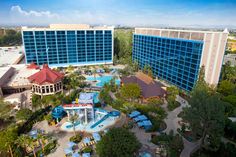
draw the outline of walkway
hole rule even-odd
[[[164,119],[165,123],[167,124],[167,128],[163,131],[167,133],[169,133],[172,129],[176,135],[177,132],[177,128],[181,128],[180,127],[178,123],[178,121],[179,121],[182,119],[176,116],[183,110],[184,106],[185,108],[188,104],[187,101],[185,101],[182,97],[178,96],[177,95],[176,101],[180,102],[181,105],[179,107],[172,111],[168,112],[168,115],[166,119]]]
[[[176,116],[182,111],[184,107],[188,106],[188,102],[186,100],[179,96],[177,96],[176,99],[176,101],[180,102],[181,105],[179,107],[172,111],[168,111],[168,115],[166,119],[164,120],[167,125],[167,128],[163,131],[167,133],[168,133],[172,130],[173,130],[175,135],[177,132],[178,134],[177,129],[181,127],[178,123],[178,122],[182,119]],[[189,157],[191,153],[192,152],[199,148],[200,141],[194,142],[190,142],[186,140],[186,139],[182,137],[183,139],[184,145],[184,149],[182,151],[180,155],[180,157]]]
[[[141,143],[143,145],[143,149],[147,150],[154,155],[155,153],[156,147],[158,147],[154,144],[150,142],[151,138],[151,133],[146,133],[144,129],[142,129],[137,126],[131,129],[131,130],[134,134],[135,132],[135,134],[137,138]]]

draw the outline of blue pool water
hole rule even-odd
[[[110,81],[113,77],[114,76],[99,76],[95,78],[94,76],[90,76],[85,78],[87,79],[85,80],[92,81],[96,81],[94,80],[98,81],[96,84],[96,86],[101,87],[103,87],[105,83],[109,83]],[[121,80],[117,79],[115,81],[117,85],[120,85],[120,81]]]
[[[98,92],[94,92],[94,102],[95,104],[100,102],[99,99],[99,93]]]

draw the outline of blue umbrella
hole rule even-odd
[[[92,134],[95,141],[100,141],[101,140],[101,136],[96,132]]]
[[[69,154],[73,153],[73,150],[70,148],[65,148],[64,150],[65,154]]]
[[[73,142],[69,142],[67,143],[68,147],[72,147],[77,144]]]
[[[91,140],[87,137],[82,141],[86,144],[88,144],[90,141]]]
[[[83,152],[82,157],[90,157],[90,153],[84,153]]]
[[[77,153],[74,153],[73,152],[72,157],[78,157],[81,156]]]

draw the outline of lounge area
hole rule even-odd
[[[152,127],[152,124],[150,120],[149,120],[147,116],[143,115],[138,111],[134,111],[132,112],[127,116],[134,120],[140,128],[144,128],[146,132],[148,130]]]

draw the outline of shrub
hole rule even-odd
[[[172,111],[181,105],[179,102],[175,101],[171,102],[168,102],[168,106],[167,107],[169,111]]]
[[[71,137],[70,140],[71,141],[77,143],[79,143],[82,139],[82,138],[81,134],[76,134],[76,135]]]
[[[45,146],[44,149],[44,153],[43,151],[44,155],[46,155],[50,154],[53,149],[56,148],[57,144],[57,141],[55,140]]]
[[[85,149],[84,147],[83,153],[92,153],[92,148],[90,147],[86,147]]]

